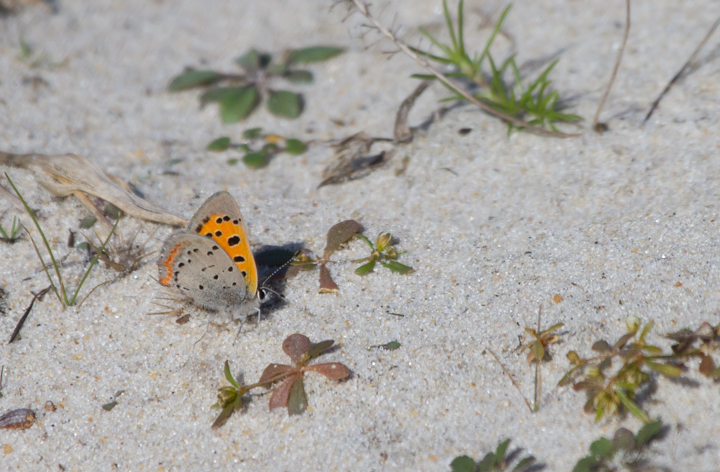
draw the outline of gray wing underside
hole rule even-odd
[[[168,285],[193,301],[197,305],[209,311],[235,312],[239,310],[246,314],[255,307],[246,307],[258,299],[246,300],[248,295],[244,279],[231,258],[212,239],[188,232],[177,232],[168,238],[162,250],[160,261],[158,264],[161,280],[168,275],[168,265],[172,273]],[[163,264],[172,256],[172,261],[167,265]],[[175,255],[170,254],[177,249]]]

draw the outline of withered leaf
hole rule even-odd
[[[699,372],[707,376],[715,367],[712,357],[707,355],[703,355],[702,359],[699,366]]]
[[[336,151],[332,161],[324,170],[322,175],[323,179],[318,188],[331,184],[338,184],[346,181],[362,178],[391,159],[394,150],[386,150],[371,156],[370,151],[373,144],[378,141],[389,141],[388,139],[372,138],[364,132],[360,132],[345,139],[334,146]]]
[[[280,364],[271,364],[266,367],[261,376],[258,383],[265,383],[276,377],[294,370],[294,367],[288,365]]]
[[[340,289],[337,285],[333,280],[327,267],[324,264],[320,266],[320,285],[319,292],[320,294],[327,293],[335,293]]]
[[[25,429],[29,428],[34,424],[36,417],[34,411],[26,408],[19,408],[21,409],[11,410],[0,417],[0,428],[7,429]]]
[[[355,220],[346,220],[331,227],[327,234],[327,241],[323,256],[323,260],[328,260],[331,254],[338,249],[341,245],[345,243],[357,233],[358,233],[362,226]]]

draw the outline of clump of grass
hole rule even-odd
[[[5,230],[1,224],[0,225],[0,241],[12,244],[18,240],[19,238],[20,231],[22,227],[19,221],[15,215],[13,217],[12,225],[9,232]]]
[[[557,91],[550,91],[550,81],[548,76],[558,61],[554,61],[533,81],[525,85],[521,76],[513,54],[498,67],[491,54],[490,49],[512,5],[504,9],[491,35],[480,54],[476,52],[471,56],[465,46],[464,31],[463,0],[458,1],[457,24],[453,23],[446,0],[443,0],[444,16],[452,44],[443,44],[424,29],[419,30],[442,54],[435,54],[415,48],[409,48],[414,52],[434,62],[447,67],[452,67],[455,71],[445,75],[448,77],[467,80],[478,90],[472,95],[492,109],[511,117],[524,120],[527,124],[557,132],[556,122],[575,122],[583,119],[580,116],[561,112],[564,108]],[[452,88],[447,87],[454,95],[444,101],[454,100],[467,101],[466,97]],[[436,75],[415,74],[414,77],[430,80],[436,80]],[[508,121],[508,135],[516,128],[525,128]],[[506,81],[504,77],[510,71],[512,80]],[[485,61],[489,67],[489,71],[485,67]]]
[[[55,272],[55,278],[52,277],[34,239],[30,233],[25,229],[28,234],[53,290],[63,307],[74,306],[77,301],[78,294],[93,268],[98,263],[99,255],[93,257],[75,291],[71,296],[66,289],[58,263],[43,231],[34,213],[30,208],[17,188],[7,174],[4,174],[28,213],[41,236],[44,246],[48,253]],[[102,253],[116,229],[120,220],[118,217],[115,224],[99,250],[98,254]]]
[[[277,383],[269,400],[269,409],[286,408],[289,415],[298,415],[304,413],[308,405],[307,397],[304,387],[304,374],[308,372],[320,373],[330,380],[340,380],[346,378],[350,373],[348,367],[341,363],[335,362],[309,365],[310,361],[329,349],[334,345],[334,340],[328,340],[313,344],[306,335],[294,334],[285,339],[282,346],[283,350],[290,358],[294,365],[276,364],[271,364],[266,367],[257,383],[246,385],[239,382],[232,376],[228,361],[225,362],[224,373],[226,378],[231,385],[220,388],[218,395],[218,402],[212,406],[223,410],[212,425],[213,429],[221,427],[234,412],[242,409],[243,403],[243,396],[251,390],[260,387],[270,388]]]
[[[487,453],[482,460],[476,463],[470,456],[458,456],[451,462],[450,466],[453,472],[502,472],[506,471],[521,472],[528,472],[536,469],[538,465],[535,458],[531,455],[523,458],[515,462],[514,459],[519,458],[520,454],[508,454],[508,447],[510,443],[511,439],[507,439],[498,445],[495,451]]]
[[[585,405],[585,412],[595,412],[596,422],[606,415],[614,415],[620,413],[623,408],[645,423],[650,423],[650,418],[638,405],[634,400],[637,390],[650,381],[650,374],[654,372],[669,377],[679,377],[683,371],[678,365],[674,365],[679,356],[672,354],[664,354],[661,348],[647,343],[646,338],[654,325],[653,321],[648,322],[640,331],[641,321],[632,315],[626,322],[628,332],[612,345],[603,340],[593,343],[592,350],[599,354],[595,357],[583,359],[573,350],[566,355],[573,366],[559,382],[560,386],[573,383],[573,390],[586,392],[588,399]]]
[[[303,141],[292,138],[287,138],[274,134],[266,134],[262,133],[262,128],[252,128],[244,131],[242,134],[243,141],[239,143],[233,143],[230,137],[221,137],[214,140],[208,144],[207,149],[216,152],[221,152],[231,149],[237,149],[244,153],[241,160],[247,166],[251,168],[258,168],[265,167],[274,156],[281,153],[287,153],[293,155],[300,155],[307,151],[307,146]],[[237,165],[238,159],[228,159],[228,165]],[[262,147],[258,147],[261,143]]]
[[[271,84],[278,79],[293,83],[309,83],[313,81],[313,74],[308,70],[296,68],[298,65],[327,60],[344,52],[342,48],[319,46],[288,51],[280,61],[274,62],[271,55],[252,49],[235,61],[243,70],[243,74],[224,73],[212,70],[200,70],[189,68],[171,80],[167,88],[172,93],[200,87],[207,89],[200,97],[201,106],[210,103],[219,103],[222,123],[235,123],[248,117],[258,106],[265,97],[268,111],[277,116],[293,119],[299,117],[304,108],[304,101],[301,94],[290,91],[272,88]]]
[[[612,439],[601,438],[593,442],[590,446],[590,454],[579,460],[573,468],[573,472],[618,472],[624,470],[635,472],[655,470],[663,470],[651,466],[647,451],[650,443],[660,438],[662,434],[662,422],[658,420],[643,426],[636,434],[622,427],[616,431]]]

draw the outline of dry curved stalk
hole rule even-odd
[[[565,133],[549,131],[543,128],[531,125],[522,120],[500,112],[483,103],[479,100],[455,84],[446,76],[434,68],[430,63],[414,52],[402,41],[398,38],[389,30],[380,24],[380,22],[371,15],[369,11],[368,5],[358,0],[348,0],[352,6],[356,8],[359,13],[372,23],[372,27],[389,39],[404,53],[446,85],[469,102],[477,106],[486,112],[503,120],[511,123],[526,130],[542,135],[557,137],[576,137],[581,135],[576,133]]]
[[[126,188],[126,184],[118,185],[119,180],[107,174],[88,159],[82,156],[74,154],[51,155],[35,154],[15,154],[0,152],[0,164],[30,170],[40,184],[56,196],[65,197],[71,195],[76,195],[81,192],[98,197],[116,206],[128,215],[150,221],[176,226],[185,226],[186,220],[166,212],[163,208],[140,197],[131,192]]]
[[[603,123],[598,123],[598,118],[611,89],[621,62],[622,56],[626,45],[630,27],[630,0],[626,0],[626,23],[624,31],[622,43],[608,85],[598,106],[598,108],[594,116],[592,124],[592,129],[599,133],[607,130],[607,125]]]

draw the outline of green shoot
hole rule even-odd
[[[5,175],[7,179],[31,218],[41,236],[44,245],[49,255],[53,265],[57,279],[57,286],[49,272],[37,245],[27,229],[26,230],[30,238],[35,250],[53,290],[63,307],[74,306],[77,300],[77,297],[90,272],[97,263],[99,258],[116,229],[120,219],[116,220],[115,224],[98,252],[91,261],[73,295],[69,298],[65,287],[58,263],[43,231],[34,213],[10,178],[6,173]]]
[[[378,262],[383,266],[393,272],[404,274],[408,274],[414,272],[413,268],[400,263],[396,260],[402,252],[398,252],[397,248],[393,245],[393,238],[392,234],[386,232],[379,235],[376,240],[375,245],[365,236],[359,233],[356,235],[367,243],[370,249],[371,253],[367,258],[351,261],[354,262],[365,262],[355,270],[355,274],[361,276],[372,272]]]
[[[513,465],[514,459],[518,458],[519,454],[512,453],[508,454],[508,447],[511,439],[507,439],[498,445],[495,451],[487,453],[480,462],[476,463],[470,456],[458,456],[451,462],[450,466],[453,472],[502,472],[506,471],[521,472],[528,472],[531,470],[539,470],[536,460],[533,456],[527,456],[519,460]]]
[[[447,77],[464,79],[471,82],[481,90],[472,96],[479,100],[490,108],[504,115],[519,119],[531,126],[558,132],[554,124],[560,122],[575,122],[581,120],[581,116],[562,113],[563,108],[558,91],[549,91],[551,82],[547,77],[558,61],[552,62],[533,82],[524,85],[513,55],[497,68],[491,54],[490,49],[512,5],[504,9],[481,53],[471,57],[467,52],[463,35],[464,23],[463,11],[464,1],[460,0],[458,4],[457,23],[453,23],[447,4],[447,0],[443,0],[444,15],[452,45],[443,44],[423,29],[421,32],[443,54],[437,55],[414,48],[409,48],[414,52],[430,60],[446,66],[454,66],[456,72],[446,74]],[[467,100],[468,98],[444,84],[454,95],[446,100]],[[508,135],[514,130],[525,128],[508,121]],[[436,75],[414,75],[413,77],[429,80],[437,79]],[[512,80],[508,84],[503,77],[508,71],[512,73]],[[483,67],[486,58],[489,70]]]
[[[214,140],[206,146],[209,151],[222,152],[231,149],[238,149],[244,153],[242,160],[245,165],[251,168],[258,168],[265,167],[274,156],[283,152],[293,155],[303,154],[307,149],[307,145],[303,142],[297,139],[285,137],[273,134],[263,134],[261,128],[251,128],[243,132],[243,140],[239,143],[233,143],[229,137],[221,137]],[[227,161],[229,165],[236,165],[239,159],[231,159]],[[262,143],[262,147],[257,146]]]
[[[9,233],[0,225],[0,233],[3,237],[0,237],[0,241],[6,242],[11,244],[15,242],[19,238],[19,234],[22,227],[18,220],[16,216],[13,216],[12,226]]]

